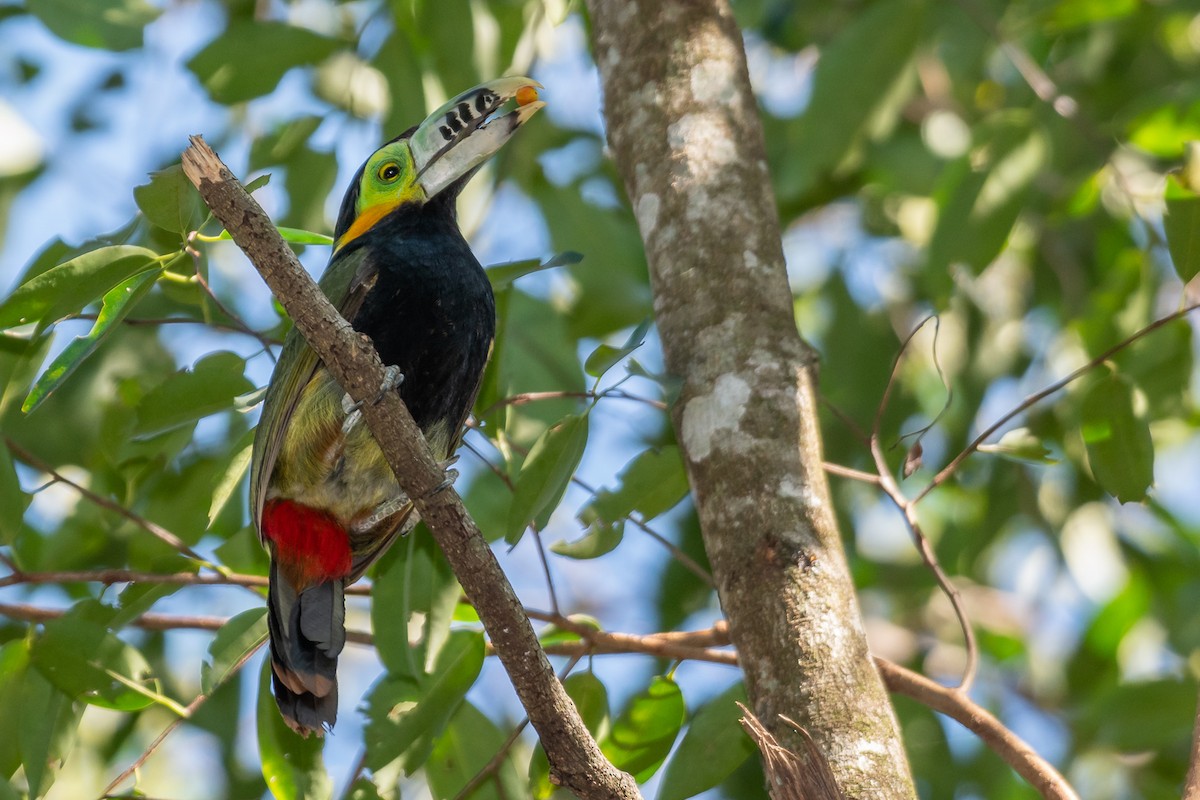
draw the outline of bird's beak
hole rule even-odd
[[[485,83],[454,97],[420,124],[410,138],[410,145],[417,173],[417,179],[430,199],[460,178],[467,175],[498,151],[521,126],[546,104],[537,98],[541,84],[527,77],[507,77]]]

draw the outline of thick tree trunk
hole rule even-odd
[[[685,382],[672,416],[686,460],[706,546],[756,713],[780,742],[800,750],[797,737],[779,717],[785,714],[806,726],[829,761],[842,791],[850,798],[913,798],[915,794],[891,704],[867,651],[860,616],[823,473],[817,414],[815,357],[796,330],[756,103],[750,88],[741,37],[726,0],[589,0],[595,54],[603,82],[609,138],[644,240],[654,292],[655,313],[669,371]]]

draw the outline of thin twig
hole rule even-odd
[[[528,610],[528,617],[549,622],[581,637],[581,642],[562,642],[544,647],[548,654],[572,656],[594,654],[640,654],[679,660],[696,660],[732,665],[737,663],[735,651],[717,649],[729,643],[728,628],[720,625],[703,631],[669,632],[642,635],[599,631],[556,614]],[[138,628],[155,631],[188,630],[218,631],[230,618],[214,616],[162,614],[147,611],[128,624]],[[27,604],[0,604],[0,617],[29,622],[46,622],[63,617],[67,609],[53,609]],[[373,635],[364,631],[350,630],[346,632],[347,642],[371,647],[374,643]],[[489,642],[488,655],[496,655]]]
[[[841,465],[824,460],[823,465],[824,470],[830,474],[874,485],[880,485],[880,480],[877,474],[870,473]]]
[[[110,796],[112,791],[138,770],[142,766],[173,731],[187,719],[191,718],[194,714],[211,696],[213,692],[241,670],[247,661],[265,644],[265,639],[244,654],[223,677],[221,681],[208,693],[200,693],[185,709],[187,715],[177,717],[171,721],[134,762],[107,785],[101,794],[101,798],[106,798]]]
[[[671,556],[710,587],[715,588],[715,583],[710,573],[672,542],[652,529],[648,524],[632,513],[622,517],[641,530],[667,549]],[[470,443],[466,442],[467,449],[478,457],[488,468],[502,480],[511,491],[515,491],[515,484],[500,467],[492,463],[486,456]],[[571,482],[593,495],[599,492],[596,488],[576,476],[572,476]],[[486,440],[494,445],[490,439]]]
[[[368,755],[366,748],[364,746],[361,750],[353,768],[350,773],[345,789],[340,800],[349,800],[353,792],[354,784],[365,769]]]
[[[986,710],[974,703],[964,691],[942,686],[920,675],[884,659],[876,658],[875,662],[890,691],[907,696],[955,720],[977,735],[983,743],[999,756],[1047,800],[1079,800],[1078,796],[1061,774],[1035,750]]]
[[[902,513],[921,558],[950,602],[963,633],[966,652],[966,662],[959,687],[963,691],[969,690],[977,671],[978,661],[978,647],[975,635],[961,594],[943,570],[930,543],[923,533],[916,513],[915,502],[906,497],[895,479],[887,462],[881,441],[882,420],[898,375],[899,367],[908,347],[925,324],[936,317],[931,315],[920,322],[902,342],[894,360],[884,392],[876,411],[869,446],[876,465],[880,486]]]
[[[711,573],[676,545],[654,530],[637,515],[631,513],[623,517],[668,550],[671,556],[711,588],[715,589],[716,585]],[[597,489],[576,476],[572,476],[571,482],[593,495],[598,493]]]
[[[911,342],[929,321],[937,319],[936,315],[931,314],[922,319],[902,341],[894,359],[882,397],[877,407],[870,436],[871,441],[879,440],[881,436],[882,419],[890,402],[891,395],[896,383],[899,372],[899,366]]]
[[[554,582],[544,544],[541,537],[541,532],[537,526],[531,523],[530,527],[546,584],[549,598],[554,613],[560,613],[560,607]]]
[[[1200,800],[1200,704],[1198,704],[1197,712],[1194,725],[1193,736],[1188,768],[1184,790],[1181,800]]]
[[[155,327],[187,324],[202,325],[209,329],[220,332],[251,336],[261,343],[264,339],[275,345],[281,345],[283,341],[271,338],[267,334],[253,331],[249,332],[235,325],[229,325],[205,320],[180,317],[165,317],[161,318],[126,318],[120,321],[123,325],[134,327]],[[95,321],[99,315],[95,313],[82,312],[65,318],[67,320]]]
[[[222,302],[213,290],[204,275],[200,267],[200,258],[198,252],[189,247],[193,254],[194,270],[195,278],[215,307],[232,322],[239,331],[256,339],[263,347],[271,359],[275,362],[275,356],[271,347],[276,344],[273,339],[262,334],[252,328]]]
[[[202,585],[209,586],[229,585],[253,588],[267,588],[268,577],[228,572],[213,574],[203,574],[188,572],[164,573],[151,573],[122,569],[107,569],[106,570],[78,571],[27,572],[16,570],[10,575],[0,578],[0,587],[24,584],[35,585],[69,583],[98,583],[108,586],[124,583],[169,584],[184,586]],[[346,595],[369,595],[372,589],[369,584],[359,583],[345,588]]]
[[[112,500],[96,493],[64,476],[49,465],[10,438],[5,437],[5,444],[13,455],[29,466],[49,474],[57,481],[71,487],[93,504],[113,512],[134,523],[183,555],[203,566],[210,566],[210,562],[190,548],[180,537],[157,524],[140,516]]]
[[[481,413],[479,417],[487,417],[494,411],[507,406],[517,406],[534,402],[558,399],[622,399],[641,403],[661,411],[665,411],[669,408],[666,402],[636,395],[614,387],[603,391],[555,391],[527,392],[499,399]]]
[[[929,484],[913,498],[912,503],[917,504],[934,489],[951,477],[968,457],[1010,420],[1044,399],[1056,393],[1080,377],[1147,335],[1185,316],[1200,307],[1200,303],[1193,303],[1155,321],[1116,344],[1059,380],[1028,396],[1018,405],[1004,414],[981,433],[930,480]]]

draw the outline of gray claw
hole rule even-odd
[[[361,408],[363,403],[353,401],[348,394],[344,394],[341,403],[342,410],[345,416],[342,426],[342,434],[346,437],[361,421],[362,417]],[[379,404],[388,392],[398,389],[404,383],[405,377],[398,366],[390,365],[385,368],[384,378],[372,403]]]

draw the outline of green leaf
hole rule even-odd
[[[610,713],[606,686],[591,671],[572,673],[563,682],[564,689],[572,700],[586,727],[593,737],[599,739],[605,735]],[[528,772],[531,792],[536,800],[545,800],[553,795],[556,788],[549,780],[549,763],[543,748],[539,742],[531,758]]]
[[[285,241],[293,244],[316,245],[330,245],[334,242],[331,236],[310,231],[276,225],[276,229]],[[232,235],[226,230],[222,230],[221,233],[210,239],[222,241],[232,241]]]
[[[73,745],[83,706],[72,702],[71,698],[59,691],[36,670],[26,670],[21,685],[21,704],[18,718],[23,722],[18,732],[19,746],[30,798],[41,797],[50,789],[58,769],[65,760]]]
[[[119,609],[105,625],[112,630],[118,630],[128,624],[147,611],[159,600],[172,594],[180,589],[180,585],[145,583],[130,583],[119,594]]]
[[[156,254],[146,248],[126,245],[116,245],[96,249],[53,267],[29,279],[15,290],[0,306],[0,329],[37,321],[44,327],[79,311],[114,287],[132,277],[155,267]]]
[[[378,786],[368,778],[359,777],[351,786],[347,794],[348,800],[384,800]]]
[[[144,436],[170,430],[209,415],[233,408],[235,398],[256,388],[244,375],[245,360],[233,352],[216,352],[205,356],[194,365],[193,369],[176,372],[146,394],[138,405],[134,434]]]
[[[795,134],[788,143],[788,152],[805,154],[787,159],[778,172],[777,179],[784,195],[792,197],[805,193],[816,178],[834,170],[854,145],[872,118],[887,101],[893,101],[898,80],[904,80],[922,33],[925,4],[919,0],[890,0],[869,5],[842,29],[839,36],[822,49],[813,80],[812,97]]]
[[[621,347],[615,347],[605,344],[601,344],[590,354],[585,363],[585,372],[591,376],[599,378],[609,369],[641,346],[652,324],[652,319],[647,319],[636,327]]]
[[[245,184],[244,187],[247,193],[251,193],[268,185],[271,178],[271,173],[265,173],[254,178]],[[227,231],[222,231],[228,238],[232,238]]]
[[[339,42],[305,29],[275,22],[234,19],[222,33],[188,62],[187,66],[197,77],[215,101],[227,105],[245,101],[270,93],[290,68],[318,63],[342,46]]]
[[[745,733],[739,722],[742,714],[736,703],[747,703],[743,685],[739,682],[706,703],[693,715],[686,732],[665,770],[659,789],[658,800],[684,800],[719,785],[756,751],[755,745]]]
[[[393,675],[405,675],[418,680],[432,669],[441,649],[450,635],[450,625],[461,589],[437,543],[422,528],[411,533],[387,551],[376,568],[371,611],[375,643],[380,659]],[[412,622],[417,618],[423,619],[421,640],[414,645],[409,639]]]
[[[686,717],[686,709],[680,689],[670,677],[655,676],[648,688],[633,698],[620,717],[615,721],[609,734],[601,740],[600,745],[603,752],[614,766],[630,773],[640,783],[650,778],[657,770],[670,751]]]
[[[1152,751],[1173,747],[1178,743],[1187,741],[1192,728],[1196,703],[1196,686],[1195,682],[1172,679],[1161,679],[1124,684],[1096,696],[1089,705],[1084,723],[1097,729],[1096,738],[1099,743],[1124,752]]]
[[[22,527],[24,513],[29,501],[21,488],[12,457],[7,447],[0,443],[0,544],[11,545]]]
[[[453,632],[439,654],[432,673],[419,679],[404,675],[389,675],[376,684],[367,698],[367,724],[364,736],[367,752],[367,766],[376,771],[402,756],[404,771],[410,775],[427,760],[437,738],[477,678],[482,667],[485,651],[483,636],[478,632],[459,630]]]
[[[214,489],[208,513],[208,526],[210,527],[241,485],[250,463],[255,430],[251,429],[245,433],[233,448],[233,454],[224,473]]]
[[[183,172],[181,165],[173,165],[165,169],[151,174],[149,183],[135,187],[133,193],[137,206],[151,223],[168,231],[184,236],[205,219],[206,208],[195,187]]]
[[[436,743],[425,766],[425,774],[432,796],[437,800],[454,800],[504,746],[507,737],[492,721],[469,702],[463,702]],[[517,773],[510,754],[495,771],[463,800],[508,800],[526,796],[526,790]]]
[[[537,259],[525,260],[489,266],[485,271],[495,291],[508,286],[517,279],[526,275],[556,267],[575,264],[581,262],[583,258],[582,254],[570,251],[557,254],[546,262],[541,262]]]
[[[55,358],[49,367],[38,377],[22,405],[23,413],[31,413],[68,379],[81,364],[94,353],[101,343],[119,324],[151,289],[161,274],[161,268],[142,272],[125,280],[104,294],[101,309],[88,334],[74,338]]]
[[[0,720],[16,720],[20,718],[20,711],[24,696],[23,687],[24,677],[29,665],[29,641],[25,639],[15,639],[0,646]],[[9,779],[21,765],[20,734],[0,737],[0,779]]]
[[[564,493],[581,460],[586,446],[588,433],[588,418],[586,413],[581,415],[570,415],[543,433],[532,447],[516,480],[513,500],[509,510],[506,542],[515,543],[532,520],[542,527]]]
[[[619,545],[623,538],[624,522],[608,523],[601,520],[594,520],[589,526],[587,533],[582,537],[570,542],[563,540],[550,544],[550,550],[558,555],[575,559],[594,559],[609,553]]]
[[[639,513],[644,521],[648,521],[673,508],[688,494],[689,486],[684,464],[678,447],[673,444],[645,450],[625,465],[619,475],[620,486],[614,490],[606,489],[599,491],[580,513],[581,520],[591,511],[599,520],[609,523],[619,522],[632,513]]]
[[[583,363],[583,370],[594,378],[598,378],[635,350],[641,347],[654,320],[647,319],[641,322],[618,349],[610,344],[602,344],[589,355],[587,361]]]
[[[143,42],[143,28],[159,16],[160,11],[142,0],[88,0],[82,3],[71,0],[27,0],[26,8],[40,20],[57,36],[72,43],[99,49],[120,51],[141,47]]]
[[[1058,459],[1052,457],[1051,452],[1029,428],[1021,427],[1006,432],[996,443],[982,444],[977,448],[980,452],[992,453],[1015,461],[1042,464],[1053,464],[1058,463]]]
[[[211,694],[214,689],[228,679],[239,662],[262,645],[267,639],[266,607],[248,609],[230,618],[219,630],[208,648],[209,657],[201,665],[201,689],[206,694]]]
[[[322,758],[323,738],[315,736],[302,737],[289,728],[280,714],[271,689],[271,668],[269,659],[264,659],[260,677],[257,705],[257,724],[259,755],[264,779],[275,800],[308,800],[312,798],[332,797],[333,785],[324,767]]]
[[[156,685],[150,666],[141,653],[112,634],[97,620],[101,612],[111,619],[111,609],[105,610],[93,601],[86,601],[76,606],[64,616],[46,623],[43,634],[35,640],[32,649],[32,663],[52,683],[66,694],[90,704],[122,711],[135,711],[150,705],[154,700],[120,680],[116,675],[136,684]]]
[[[1088,464],[1094,477],[1103,489],[1123,503],[1143,500],[1153,480],[1154,451],[1148,423],[1136,414],[1133,403],[1132,387],[1119,375],[1110,373],[1091,386],[1083,400],[1081,411],[1081,431],[1086,447]]]
[[[1035,179],[1042,174],[1050,154],[1047,136],[1023,112],[1001,115],[975,131],[976,141],[973,150],[946,168],[936,197],[939,209],[937,223],[929,248],[929,270],[944,270],[950,264],[965,263],[978,272],[994,260],[1006,243],[1015,223],[1024,209]]]
[[[1168,247],[1175,270],[1184,283],[1191,281],[1200,271],[1200,197],[1190,193],[1182,196],[1174,196],[1169,192],[1166,201],[1166,212],[1163,221]]]

